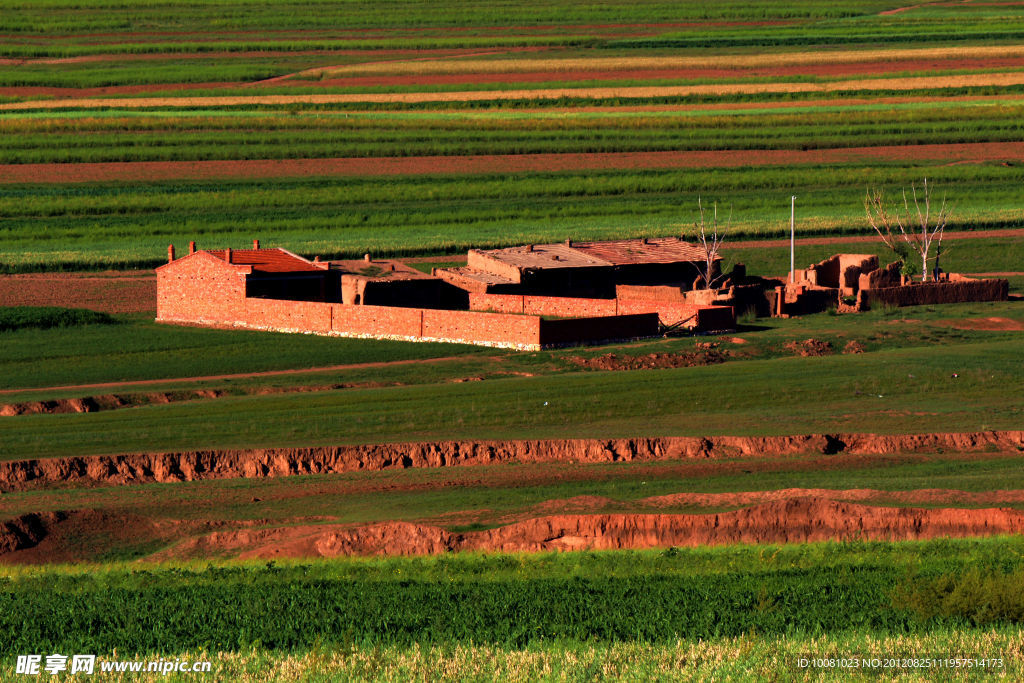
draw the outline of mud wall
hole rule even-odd
[[[858,304],[863,308],[867,308],[874,304],[903,306],[958,303],[978,301],[993,301],[1006,300],[1008,296],[1008,281],[1004,279],[988,279],[984,280],[963,280],[947,282],[929,282],[896,287],[886,287],[861,290],[858,295]]]
[[[278,476],[416,467],[432,467],[527,462],[615,462],[727,457],[760,457],[812,453],[886,454],[935,451],[1024,453],[1024,431],[922,434],[915,435],[827,434],[762,437],[659,437],[609,440],[589,439],[493,441],[456,441],[241,450],[218,450],[47,458],[0,462],[0,490],[5,492],[79,484],[104,485]]]

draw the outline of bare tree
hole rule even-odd
[[[909,200],[904,188],[903,193],[903,212],[898,205],[891,213],[887,207],[884,192],[878,189],[868,189],[864,202],[867,219],[886,245],[906,263],[911,251],[921,258],[921,282],[927,281],[929,254],[934,243],[936,247],[937,259],[941,249],[943,234],[951,212],[947,207],[945,197],[937,214],[933,217],[931,213],[931,191],[925,178],[923,184],[923,190],[920,199],[913,183],[911,195],[915,206],[914,216],[909,207]]]
[[[698,196],[698,205],[700,213],[700,222],[695,224],[698,239],[705,254],[705,270],[701,275],[704,281],[704,289],[710,289],[715,282],[724,276],[720,272],[718,276],[712,276],[715,261],[719,259],[719,251],[731,224],[731,208],[729,218],[724,228],[720,232],[718,223],[717,208],[717,203],[714,203],[710,226],[706,221],[705,210]]]

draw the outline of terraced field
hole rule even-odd
[[[0,268],[11,271],[63,268],[148,267],[158,262],[168,242],[199,238],[216,245],[259,238],[300,252],[349,257],[363,253],[426,254],[534,240],[676,234],[689,228],[697,195],[732,206],[737,234],[772,235],[785,230],[789,195],[799,195],[800,231],[815,234],[866,232],[861,199],[866,185],[903,186],[926,175],[950,195],[959,227],[1014,227],[1023,223],[1016,192],[1022,180],[1021,122],[1024,111],[1024,23],[1014,5],[928,3],[889,15],[893,2],[715,5],[650,2],[582,8],[557,3],[542,12],[459,4],[429,17],[413,2],[377,18],[350,4],[259,8],[229,1],[180,18],[173,4],[130,3],[117,20],[57,3],[44,15],[12,5],[0,21],[6,40],[0,57],[0,208],[4,229]],[[159,30],[172,15],[174,30]]]

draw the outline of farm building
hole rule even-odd
[[[789,281],[778,287],[771,297],[773,314],[781,316],[798,315],[823,311],[830,308],[851,312],[869,310],[872,304],[899,306],[1007,300],[1009,282],[1004,279],[973,279],[954,273],[937,272],[938,279],[927,282],[915,281],[901,273],[901,262],[895,262],[881,268],[877,256],[866,254],[837,254],[805,269],[796,269],[790,274]]]
[[[460,342],[526,349],[654,336],[669,326],[700,330],[723,330],[735,327],[734,310],[729,304],[690,290],[704,270],[704,251],[679,239],[639,239],[610,242],[564,243],[485,251],[470,250],[465,268],[437,269],[430,276],[397,261],[365,259],[352,261],[312,261],[280,248],[261,249],[257,240],[249,250],[197,250],[192,242],[187,255],[177,259],[170,246],[168,263],[157,269],[157,321],[242,327],[345,336]]]
[[[620,284],[647,285],[677,284],[689,289],[694,281],[702,278],[706,259],[704,250],[678,238],[662,238],[591,242],[574,242],[568,239],[563,243],[530,245],[494,250],[469,250],[466,267],[436,270],[436,275],[467,291],[481,293],[509,293],[607,298],[615,298],[615,287]],[[721,260],[715,258],[712,276],[720,274],[715,270]]]

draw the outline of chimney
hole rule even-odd
[[[259,250],[260,248],[260,244],[258,239],[254,239],[253,242],[253,249],[255,250]]]
[[[232,252],[231,248],[227,248],[225,251],[225,259],[228,264],[232,263]]]
[[[572,239],[570,238],[569,238],[565,240],[565,245],[569,247],[572,247],[573,245]]]
[[[650,244],[649,243],[649,239],[647,237],[643,237],[642,239],[641,237],[641,244],[646,245]]]
[[[371,257],[369,253],[365,253],[367,254],[364,254],[364,260],[366,263],[370,263],[371,261]]]
[[[175,258],[175,249],[173,244],[169,244],[168,249],[168,263],[174,262]]]
[[[194,254],[196,251],[196,242],[194,241],[190,241],[189,244],[189,254]]]
[[[313,260],[314,263],[320,263],[321,259],[320,260],[320,255],[316,255]]]
[[[533,244],[529,244],[528,246],[527,244],[526,251],[529,252],[533,252],[534,250],[534,246]]]

